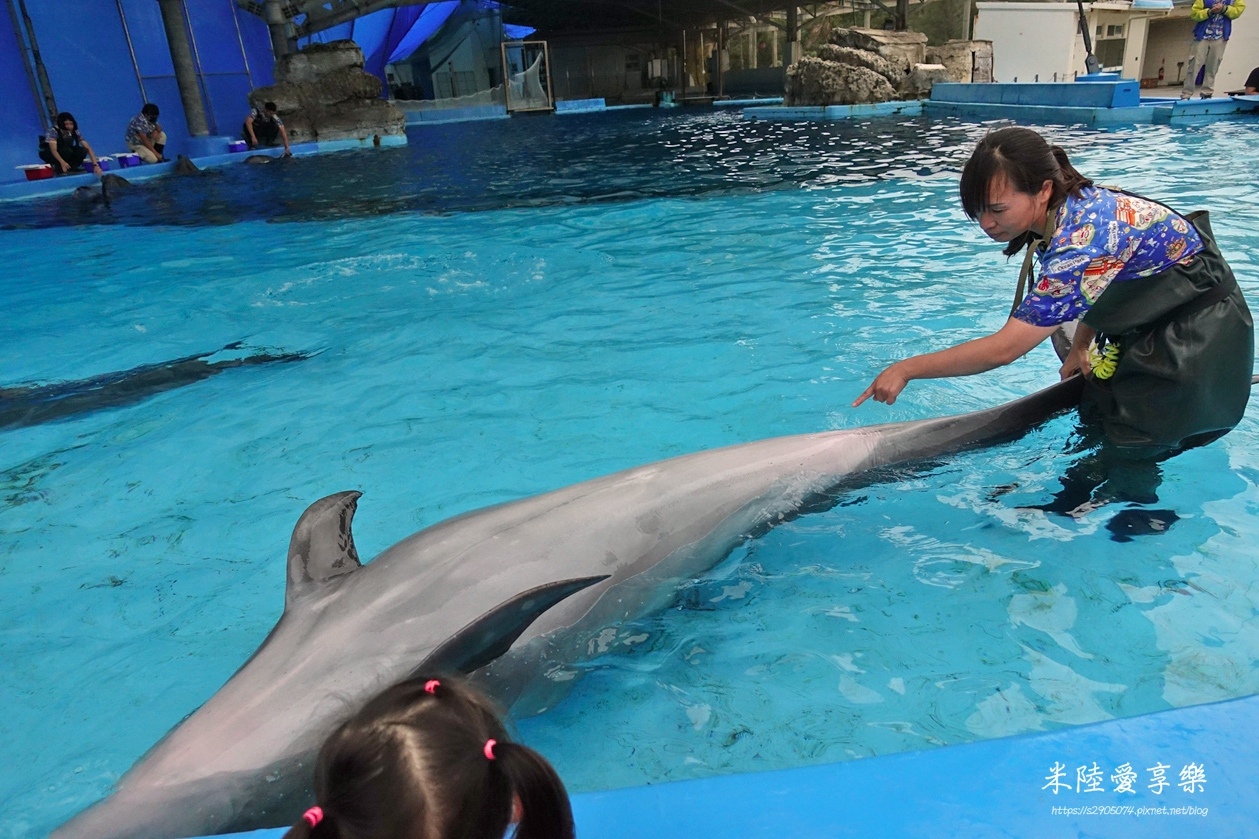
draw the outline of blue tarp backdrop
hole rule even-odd
[[[189,137],[158,2],[154,0],[74,0],[72,14],[67,14],[67,3],[29,2],[25,3],[59,110],[73,113],[85,138],[101,156],[125,151],[123,139],[127,123],[146,101],[158,104],[172,159]],[[239,8],[234,0],[197,0],[183,3],[211,134],[237,135],[248,112],[247,94],[252,88],[272,84],[273,59],[268,31],[262,19]],[[6,7],[0,18],[0,81],[5,117],[0,127],[0,183],[24,178],[17,165],[37,163],[37,136],[48,128],[43,104],[35,95],[23,43],[12,25],[14,0],[0,0]]]
[[[22,60],[22,51],[16,32],[9,24],[7,13],[0,28],[0,84],[3,84],[4,119],[0,126],[0,162],[6,164],[0,172],[0,181],[19,179],[24,176],[12,167],[25,162],[39,162],[36,156],[37,136],[46,129],[41,110]]]
[[[461,4],[461,0],[446,0],[419,7],[415,6],[378,11],[318,33],[302,41],[301,46],[311,42],[326,43],[342,39],[352,39],[363,49],[365,61],[364,69],[385,81],[385,66],[403,60],[409,56],[430,37],[440,29]]]

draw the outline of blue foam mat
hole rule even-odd
[[[691,839],[714,836],[808,839],[826,837],[877,837],[884,839],[1089,837],[1123,839],[1142,837],[1242,839],[1259,835],[1259,797],[1255,756],[1259,754],[1259,696],[1036,734],[828,765],[656,785],[572,796],[580,839]],[[1124,763],[1133,768],[1132,793],[1116,791]],[[279,839],[284,828],[240,834],[258,839]],[[1155,793],[1153,767],[1163,766],[1167,785]],[[1201,783],[1194,782],[1194,766],[1201,769]],[[1181,772],[1192,767],[1183,785]]]

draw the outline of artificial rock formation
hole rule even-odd
[[[919,33],[861,29],[836,29],[831,32],[830,43],[819,48],[816,57],[807,57],[788,68],[784,104],[794,106],[817,106],[877,103],[901,99],[923,98],[929,96],[932,83],[949,77],[947,67],[926,63],[926,36]]]
[[[902,73],[906,73],[916,64],[926,62],[927,36],[921,33],[908,31],[896,31],[855,28],[849,29],[834,29],[831,34],[830,43],[840,46],[874,53],[881,56]]]
[[[900,73],[894,68],[890,62],[877,53],[861,49],[841,46],[834,44],[825,44],[817,50],[817,57],[823,60],[848,65],[864,67],[882,76],[893,84],[899,80]]]
[[[886,77],[864,66],[829,61],[818,57],[805,57],[787,69],[784,104],[791,106],[813,106],[846,105],[885,102],[897,98],[896,91]]]
[[[927,48],[926,61],[947,67],[947,81],[983,83],[992,82],[993,50],[991,41],[981,40],[952,40],[941,45]]]
[[[313,44],[298,52],[280,56],[275,67],[276,85],[256,89],[248,96],[251,106],[260,107],[267,101],[275,102],[292,142],[321,141],[352,139],[363,140],[384,136],[405,134],[406,115],[393,103],[380,98],[382,81],[363,70],[364,59],[361,48],[351,40],[341,40],[326,44]]]
[[[937,49],[943,57],[928,64],[927,35],[913,31],[888,31],[881,29],[832,29],[830,42],[818,48],[816,57],[803,58],[787,69],[787,88],[783,95],[784,106],[862,105],[897,100],[919,100],[929,97],[935,82],[959,82],[980,81],[981,71],[969,72],[970,67],[987,68],[987,81],[991,81],[992,42],[951,42]],[[967,77],[961,79],[963,63],[967,68]]]
[[[933,86],[936,81],[950,81],[948,68],[941,64],[934,64],[920,63],[914,65],[904,77],[898,88],[898,93],[901,99],[920,99],[929,98]]]

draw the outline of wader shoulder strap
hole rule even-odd
[[[1024,299],[1026,288],[1031,286],[1031,281],[1034,271],[1034,259],[1037,253],[1046,249],[1054,231],[1057,208],[1054,208],[1048,213],[1044,230],[1040,240],[1034,244],[1028,243],[1023,263],[1021,267],[1014,299],[1010,311],[1011,317]]]

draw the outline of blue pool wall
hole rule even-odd
[[[1139,86],[1135,80],[1118,80],[1114,81],[1083,83],[1007,83],[973,84],[942,82],[933,85],[931,96],[932,102],[957,102],[995,104],[1112,108],[1135,107],[1140,105]]]
[[[846,105],[803,107],[765,106],[752,105],[743,110],[748,118],[779,120],[831,120],[893,115],[960,118],[979,121],[1004,120],[1031,123],[1102,127],[1148,124],[1195,124],[1259,110],[1259,96],[1238,96],[1191,100],[1141,98],[1137,81],[1119,78],[1110,73],[1093,77],[1082,77],[1074,82],[1038,83],[936,83],[928,100],[893,101],[874,105]]]
[[[77,0],[73,3],[27,2],[32,28],[60,111],[73,112],[86,139],[98,154],[111,155],[124,149],[123,137],[129,121],[147,100],[158,104],[171,151],[179,154],[190,148],[187,125],[158,3],[153,0]],[[248,111],[247,94],[254,88],[272,84],[274,63],[268,30],[261,18],[239,8],[234,0],[202,0],[184,4],[211,135],[237,135]],[[36,97],[23,54],[22,36],[7,11],[0,18],[0,82],[6,117],[0,124],[0,184],[25,179],[16,166],[38,162],[36,138],[46,130],[43,102]]]

